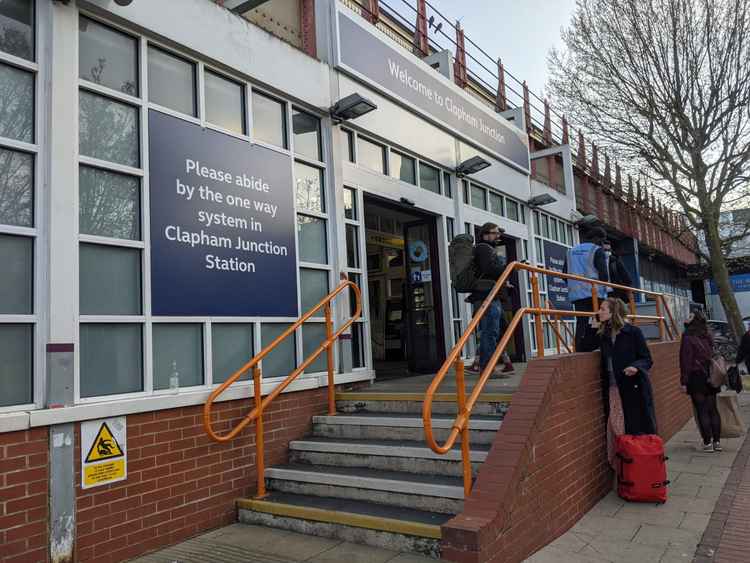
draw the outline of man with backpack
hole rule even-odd
[[[477,244],[472,246],[473,240],[470,235],[459,235],[449,245],[451,279],[455,290],[460,293],[471,293],[466,300],[477,307],[483,302],[506,267],[506,260],[495,251],[499,245],[503,230],[497,224],[488,222],[480,227]],[[503,326],[501,298],[498,294],[485,313],[480,322],[479,368],[480,372],[486,367],[500,340]],[[506,373],[499,372],[498,376],[507,377]]]

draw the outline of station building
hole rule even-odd
[[[591,214],[621,243],[637,281],[645,288],[684,293],[675,273],[694,260],[689,241],[676,241],[646,219],[656,209],[599,170],[582,145],[571,144],[566,123],[558,143],[549,124],[536,122],[529,102],[515,106],[477,81],[467,69],[462,30],[455,57],[433,48],[425,37],[424,3],[418,3],[415,30],[378,3],[328,0],[212,1],[16,0],[0,3],[0,200],[0,400],[0,561],[40,561],[73,555],[78,560],[121,560],[233,520],[233,498],[253,491],[251,447],[226,449],[205,443],[199,415],[208,393],[348,277],[362,288],[363,314],[335,348],[336,385],[366,384],[382,374],[434,373],[471,318],[470,306],[449,286],[448,241],[489,221],[502,225],[505,256],[560,270],[567,249],[578,242],[578,222]],[[128,461],[125,480],[97,488],[81,487],[83,422],[126,416]],[[326,359],[323,354],[289,389],[269,428],[269,458],[281,458],[290,439],[301,435],[324,401]],[[323,315],[313,318],[262,362],[263,393],[268,393],[326,337]],[[227,418],[243,412],[253,386],[246,376],[221,397]],[[532,320],[518,334],[511,350],[515,362],[529,361],[536,347]],[[542,295],[554,305],[566,305],[564,282],[543,279]],[[531,302],[527,279],[515,279],[514,310]],[[336,303],[335,323],[349,319],[353,305],[347,297]],[[554,336],[545,325],[545,349],[555,350]]]

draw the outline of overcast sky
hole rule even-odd
[[[562,26],[567,26],[574,9],[575,0],[428,0],[428,2],[453,22],[459,19],[467,36],[494,58],[501,58],[506,69],[521,81],[525,79],[534,93],[541,94],[545,86],[547,77],[547,55],[551,47],[561,47],[560,31]],[[451,47],[445,38],[438,37],[439,43],[446,48]],[[388,4],[396,7],[398,2]],[[432,10],[428,7],[428,18]],[[467,51],[472,47],[467,44]]]

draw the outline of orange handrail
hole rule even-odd
[[[335,402],[333,344],[361,315],[362,309],[360,288],[354,283],[348,280],[344,281],[264,348],[256,355],[236,371],[209,395],[203,410],[203,423],[205,431],[212,440],[219,442],[226,442],[234,438],[251,422],[256,421],[256,462],[258,478],[258,497],[265,496],[264,459],[263,412],[266,407],[294,381],[323,351],[327,351],[328,397],[328,411],[330,415],[335,415]],[[265,357],[279,344],[321,309],[325,307],[326,339],[295,369],[277,386],[265,398],[261,399],[262,392],[261,371],[258,364]],[[253,379],[255,406],[228,434],[220,435],[213,430],[211,422],[211,409],[217,397],[246,372],[253,369]],[[356,305],[355,310],[351,316],[337,331],[333,331],[331,301],[347,288],[353,289]]]
[[[471,466],[469,452],[469,418],[475,404],[523,317],[528,314],[535,316],[537,357],[544,357],[544,347],[541,322],[541,316],[594,317],[595,312],[560,310],[541,308],[537,273],[591,284],[592,290],[593,311],[597,311],[599,298],[596,286],[604,286],[628,292],[631,315],[627,315],[632,321],[643,320],[655,320],[659,323],[660,338],[664,339],[665,329],[671,339],[678,334],[677,327],[662,294],[533,266],[519,262],[513,262],[508,265],[487,296],[462,335],[457,341],[426,391],[422,410],[425,438],[428,446],[437,454],[445,454],[453,448],[460,434],[463,467],[464,491],[467,497],[471,491]],[[523,307],[516,312],[467,400],[464,377],[464,365],[460,354],[490,305],[513,272],[522,269],[531,274],[533,307]],[[433,433],[432,422],[432,404],[436,393],[451,366],[455,366],[458,412],[449,435],[443,446],[438,445]],[[635,315],[634,292],[654,297],[657,305],[657,316]],[[661,315],[661,307],[668,312],[669,324],[665,324],[665,317]]]

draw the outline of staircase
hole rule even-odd
[[[425,445],[421,411],[423,394],[358,392],[337,394],[337,416],[314,416],[311,436],[289,444],[289,464],[266,469],[267,497],[238,500],[239,521],[244,523],[257,524],[401,551],[414,552],[436,558],[440,556],[441,525],[462,511],[464,495],[460,451],[459,447],[443,456],[435,454]],[[510,395],[488,394],[480,397],[470,422],[472,471],[474,475],[485,459],[508,406]],[[446,439],[454,420],[456,404],[454,395],[438,395],[434,404],[433,426],[438,440]]]

